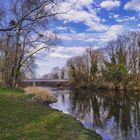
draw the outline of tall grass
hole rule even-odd
[[[51,94],[49,90],[41,88],[42,87],[28,87],[24,89],[26,94],[34,96],[32,98],[32,99],[39,102],[48,103],[52,103],[57,101],[57,99]]]

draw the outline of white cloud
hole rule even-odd
[[[140,0],[131,0],[131,1],[127,3],[124,7],[124,9],[129,10],[140,11]]]
[[[62,33],[64,34],[59,34],[59,38],[63,40],[72,41],[76,40],[80,41],[84,41],[85,40],[89,37],[89,34],[85,33]]]
[[[118,14],[114,15],[113,14],[113,18],[117,19],[119,16]]]
[[[75,28],[69,27],[67,27],[59,26],[55,28],[59,31],[66,32],[75,33],[77,32],[73,29]]]
[[[138,20],[137,17],[134,16],[130,17],[126,17],[128,16],[121,18],[117,18],[116,21],[119,22],[123,22],[136,21]]]
[[[93,41],[101,42],[99,43],[106,45],[104,44],[108,42],[108,41],[116,39],[118,35],[125,31],[125,29],[123,25],[111,25],[113,26],[109,26],[111,27],[107,29],[109,30],[99,33],[100,34],[96,34],[89,36],[92,38],[87,39],[87,42],[95,42]]]
[[[68,30],[68,27],[64,27],[60,26],[61,27],[57,27],[56,29],[64,31],[64,30]]]
[[[116,39],[118,35],[122,33],[124,31],[124,27],[121,25],[112,25],[108,31],[102,34],[102,38],[101,36],[100,41],[105,42],[107,42],[111,40]]]
[[[62,58],[67,59],[77,55],[79,55],[85,52],[85,51],[87,47],[69,47],[57,46],[53,52],[49,54],[49,57],[54,58]]]
[[[106,9],[109,10],[120,7],[120,3],[121,5],[120,1],[118,1],[106,0],[107,1],[103,1],[100,5],[101,7]]]
[[[118,34],[124,31],[124,26],[122,25],[116,25],[118,24],[114,25],[108,26],[107,27],[106,26],[107,30],[100,32],[96,33],[98,32],[90,33],[86,32],[82,33],[67,33],[59,34],[59,38],[63,40],[70,41],[75,41],[73,40],[88,42],[95,42],[93,41],[102,42],[107,42],[111,40],[116,38]]]
[[[66,59],[70,57],[67,55],[55,52],[53,53],[52,54],[51,52],[50,57],[57,58],[66,58]]]
[[[64,20],[66,21],[73,22],[77,23],[82,22],[93,30],[99,31],[104,30],[106,30],[106,26],[101,23],[101,20],[99,16],[97,16],[96,9],[94,9],[92,3],[93,5],[93,0],[69,0],[65,2],[62,2],[59,6],[58,10],[61,12],[67,11],[66,14],[62,14],[64,15],[59,16],[59,18]],[[89,10],[84,10],[84,8],[85,7]]]
[[[89,5],[93,3],[93,0],[75,0],[80,2],[78,3],[81,3],[81,5]],[[72,0],[70,1],[75,1],[73,0]]]

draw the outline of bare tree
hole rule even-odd
[[[1,7],[0,12],[0,16],[1,18],[4,14],[8,16],[12,17],[7,20],[8,19],[4,19],[8,21],[6,22],[1,20],[1,26],[0,31],[9,31],[18,29],[21,24],[23,25],[22,28],[27,26],[30,25],[40,22],[46,21],[46,18],[51,18],[59,14],[57,10],[56,11],[57,5],[58,3],[62,1],[63,0],[19,0],[9,0],[9,5],[8,3],[4,11]],[[7,23],[7,25],[4,24]]]
[[[8,25],[4,26],[4,21],[1,20],[1,24],[2,28],[1,27],[0,31],[8,31],[6,32],[1,32],[1,37],[4,33],[4,38],[2,37],[2,42],[7,44],[3,46],[5,51],[5,56],[4,60],[7,56],[6,53],[10,54],[10,56],[12,56],[11,63],[10,67],[6,81],[8,81],[8,85],[13,88],[17,83],[21,70],[28,66],[28,64],[32,58],[37,53],[42,50],[46,50],[50,49],[50,47],[55,45],[57,42],[57,36],[52,32],[48,30],[48,23],[57,18],[55,17],[59,14],[56,8],[57,4],[61,1],[59,0],[11,0],[9,4],[9,8],[8,10],[9,14],[8,18],[6,18]],[[13,48],[11,52],[9,52],[9,48]],[[8,12],[4,10],[5,14]],[[5,67],[6,65],[6,60],[4,66]],[[12,47],[10,47],[11,45],[12,43]]]

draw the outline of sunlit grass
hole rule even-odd
[[[0,89],[0,140],[95,140],[100,139],[100,137],[93,132],[84,128],[80,123],[73,118],[60,112],[54,110],[47,106],[35,103],[27,102],[27,98],[29,98],[29,96],[24,94],[24,92],[19,90],[12,90]]]

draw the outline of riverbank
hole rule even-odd
[[[88,130],[84,128],[79,121],[77,121],[72,117],[61,112],[56,111],[45,105],[37,103],[30,102],[26,101],[31,97],[28,95],[24,94],[24,92],[20,90],[10,89],[0,89],[0,139],[3,140],[24,140],[22,139],[31,140],[31,139],[38,140],[100,140],[101,138],[95,132]]]
[[[126,85],[121,83],[121,84],[114,85],[112,82],[106,82],[102,83],[98,82],[98,84],[89,84],[87,83],[86,85],[86,83],[82,85],[80,83],[76,84],[78,83],[69,83],[69,86],[68,84],[67,88],[72,89],[86,89],[101,90],[107,90],[111,91],[109,90],[124,91],[136,91],[134,92],[140,91],[140,82],[138,81],[134,81],[136,82],[128,82],[130,83]]]

